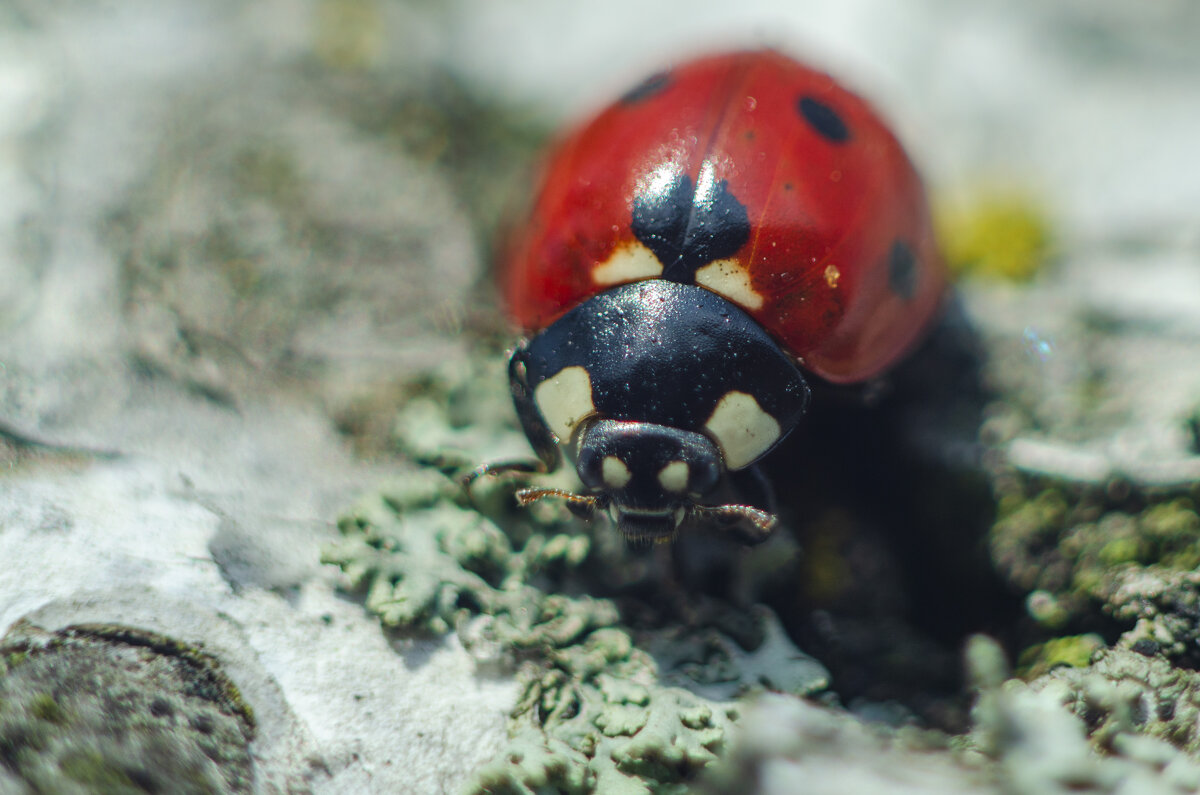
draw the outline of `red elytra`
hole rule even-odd
[[[946,287],[946,273],[936,245],[922,182],[894,136],[867,103],[829,77],[774,51],[736,53],[700,59],[655,76],[564,137],[550,153],[529,218],[510,239],[500,265],[502,289],[510,311],[526,332],[537,332],[586,299],[620,283],[663,276],[673,263],[659,261],[634,231],[635,201],[664,178],[683,177],[695,189],[689,201],[700,202],[716,184],[744,208],[749,232],[707,272],[687,275],[740,305],[809,371],[837,384],[866,380],[886,369],[910,349],[934,316]]]

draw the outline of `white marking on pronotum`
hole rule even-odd
[[[612,285],[660,276],[663,271],[663,265],[650,249],[640,243],[633,242],[622,246],[613,252],[609,259],[593,267],[592,278],[597,285]]]
[[[561,441],[568,441],[580,422],[595,411],[590,377],[586,369],[580,366],[569,366],[537,385],[534,391],[534,397],[538,408],[550,429]]]
[[[752,395],[738,391],[730,391],[721,398],[705,425],[706,429],[715,437],[724,454],[726,468],[730,470],[740,469],[750,464],[772,446],[778,440],[781,430],[780,425],[771,415],[764,411]]]
[[[658,473],[658,480],[663,489],[669,492],[680,493],[686,489],[689,475],[689,468],[687,462],[680,460],[675,460],[664,466]]]
[[[605,485],[612,489],[621,489],[632,479],[632,474],[627,465],[616,456],[608,455],[602,461],[602,478]]]
[[[717,293],[747,309],[756,310],[763,306],[764,300],[762,295],[754,291],[749,272],[738,261],[731,259],[720,259],[712,262],[698,269],[695,273],[694,280],[696,284],[703,286]]]

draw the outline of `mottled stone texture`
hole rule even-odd
[[[81,626],[50,634],[19,623],[0,642],[0,766],[42,792],[125,792],[248,793],[254,791],[254,770],[249,746],[255,735],[255,719],[232,682],[222,673],[216,660],[199,650],[160,636],[120,626]]]

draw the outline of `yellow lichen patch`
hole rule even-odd
[[[1019,281],[1030,279],[1050,260],[1052,241],[1051,224],[1043,209],[1032,197],[1011,189],[983,191],[967,201],[943,205],[938,214],[939,237],[950,268],[956,273]]]
[[[1055,638],[1027,648],[1018,656],[1017,673],[1023,678],[1029,680],[1046,674],[1058,667],[1084,668],[1090,664],[1098,651],[1105,645],[1101,637],[1095,634],[1078,635]]]
[[[818,605],[828,605],[842,596],[854,581],[854,573],[847,556],[848,541],[853,534],[853,518],[843,509],[829,509],[812,518],[811,526],[806,529],[803,541],[804,552],[799,563],[801,575],[798,581],[802,583],[805,596]]]
[[[763,297],[753,289],[750,273],[736,260],[730,259],[722,259],[711,262],[695,272],[695,283],[709,289],[747,309],[754,310],[761,308],[764,302]]]
[[[651,278],[661,275],[663,268],[662,264],[650,250],[640,243],[632,243],[616,249],[608,260],[595,266],[592,271],[592,278],[595,283],[601,285],[613,285]]]
[[[332,67],[349,70],[366,68],[377,62],[384,44],[383,10],[379,0],[321,0],[314,8],[312,29],[314,37],[314,49],[320,59]]]

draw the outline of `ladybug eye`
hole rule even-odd
[[[602,468],[602,461],[604,457],[595,449],[590,447],[584,447],[579,451],[577,463],[577,473],[585,486],[595,489],[601,488],[603,483]]]

